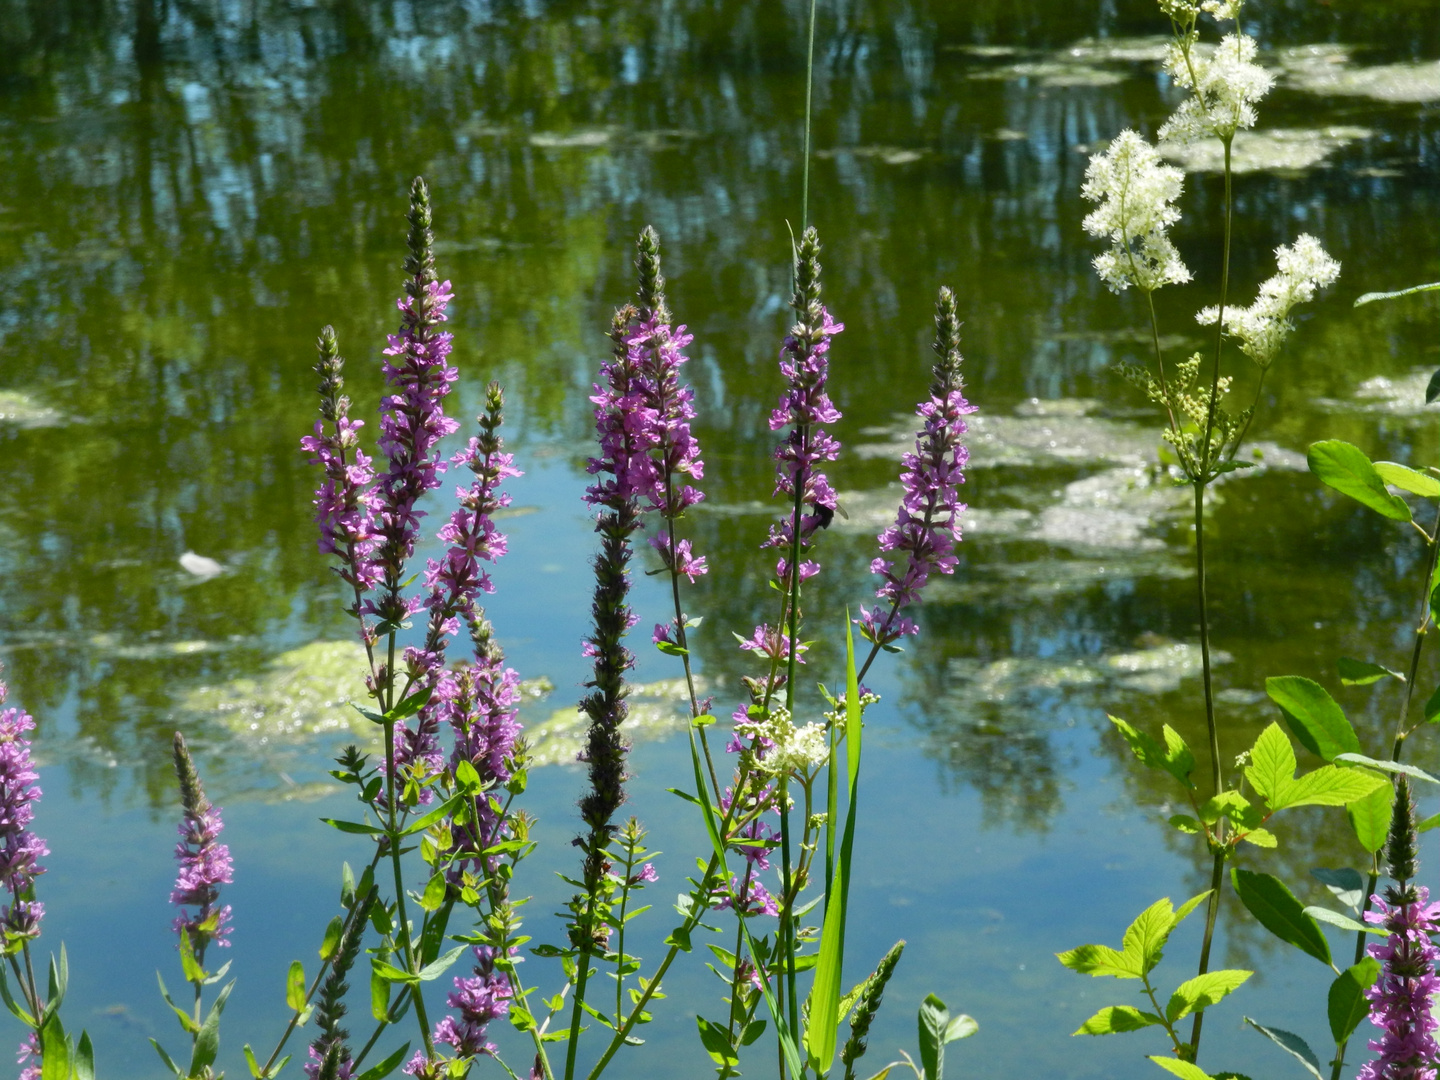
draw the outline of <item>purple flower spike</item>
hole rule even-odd
[[[842,417],[827,395],[829,340],[844,329],[820,302],[819,238],[812,226],[804,232],[797,255],[795,308],[798,319],[784,343],[779,366],[787,384],[768,423],[774,432],[789,426],[790,432],[775,451],[778,475],[774,495],[789,495],[792,505],[798,490],[801,503],[811,506],[811,513],[801,513],[798,525],[801,552],[806,551],[816,530],[829,524],[837,508],[837,498],[825,475],[816,468],[820,462],[837,460],[840,444],[819,425],[835,423]],[[789,554],[794,546],[796,523],[793,508],[780,523],[771,527],[769,537],[762,546],[778,548],[782,553],[776,567],[782,589],[790,586]],[[802,561],[798,570],[802,581],[816,574],[820,567],[812,561]]]
[[[206,797],[183,736],[176,732],[173,743],[173,755],[185,813],[178,827],[181,840],[175,850],[180,867],[170,899],[181,910],[172,924],[177,933],[187,935],[197,963],[203,965],[204,951],[209,943],[228,947],[230,906],[218,907],[219,885],[232,882],[231,857],[227,846],[217,842],[223,827],[219,809],[213,806]],[[197,909],[193,914],[185,910],[187,906]]]
[[[1384,944],[1371,944],[1367,952],[1384,965],[1377,982],[1365,992],[1371,1004],[1371,1021],[1383,1030],[1380,1038],[1369,1041],[1368,1046],[1380,1056],[1364,1065],[1357,1080],[1436,1080],[1435,1062],[1440,1052],[1434,1033],[1440,1023],[1432,1013],[1431,998],[1440,988],[1434,965],[1440,953],[1430,936],[1440,931],[1440,903],[1430,904],[1428,888],[1415,886],[1412,899],[1392,904],[1377,896],[1372,898],[1378,909],[1364,913],[1367,922],[1384,927],[1390,934]]]
[[[494,1053],[497,1047],[486,1039],[489,1023],[509,1013],[512,990],[504,974],[496,968],[497,949],[482,945],[473,947],[476,963],[473,977],[453,979],[455,989],[447,996],[447,1004],[458,1013],[456,1017],[446,1016],[435,1025],[434,1042],[452,1047],[457,1057],[468,1058]]]
[[[33,783],[39,778],[30,757],[30,740],[27,733],[35,729],[35,720],[21,708],[11,707],[0,711],[0,879],[10,894],[0,914],[5,936],[4,952],[12,952],[22,943],[39,936],[45,906],[33,899],[35,879],[45,870],[37,861],[50,853],[44,841],[28,829],[34,815],[33,803],[42,795],[40,788]],[[0,681],[0,703],[4,702],[8,689]]]
[[[895,523],[878,536],[881,551],[905,553],[905,568],[897,572],[894,561],[876,557],[870,569],[884,580],[875,595],[889,604],[866,611],[856,621],[866,639],[881,647],[919,630],[914,621],[900,612],[918,599],[932,572],[952,573],[958,561],[953,551],[961,535],[957,516],[966,508],[957,498],[969,452],[960,440],[967,430],[963,417],[977,411],[964,398],[960,371],[959,322],[953,292],[942,287],[937,303],[935,351],[939,358],[933,368],[930,395],[915,411],[924,423],[916,439],[916,450],[902,457],[904,494]]]
[[[19,1080],[40,1080],[43,1070],[42,1051],[37,1033],[32,1029],[20,1043],[17,1058],[17,1064],[24,1066],[19,1073]]]

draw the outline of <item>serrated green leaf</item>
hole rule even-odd
[[[1128,955],[1138,955],[1141,959],[1142,973],[1147,973],[1157,965],[1163,956],[1163,949],[1177,922],[1169,897],[1156,902],[1139,915],[1126,930],[1122,940],[1123,952]]]
[[[1166,724],[1162,731],[1165,743],[1163,747],[1150,736],[1121,719],[1110,715],[1110,720],[1120,732],[1137,758],[1146,766],[1166,771],[1189,789],[1194,787],[1189,777],[1195,766],[1194,756],[1180,735]]]
[[[1113,976],[1119,978],[1141,978],[1143,973],[1142,960],[1138,954],[1123,954],[1108,946],[1088,944],[1055,955],[1064,966],[1080,973],[1096,976]]]
[[[1317,1080],[1325,1080],[1320,1071],[1319,1060],[1302,1037],[1282,1029],[1266,1027],[1247,1016],[1245,1022],[1296,1058],[1309,1073]]]
[[[1195,818],[1185,814],[1175,814],[1168,819],[1168,823],[1180,832],[1193,835],[1201,832],[1202,828],[1201,822]]]
[[[1272,875],[1255,872],[1236,867],[1231,870],[1232,883],[1243,904],[1260,923],[1278,937],[1328,965],[1332,962],[1328,942],[1315,920],[1305,913],[1303,906],[1283,882]]]
[[[289,967],[286,984],[286,1004],[292,1011],[299,1013],[304,1009],[306,1002],[306,982],[302,962],[296,959]]]
[[[1250,751],[1250,764],[1245,768],[1246,778],[1258,794],[1268,802],[1274,794],[1293,778],[1297,763],[1292,746],[1278,724],[1272,722],[1260,733]]]
[[[1361,1021],[1369,1016],[1370,1004],[1364,992],[1374,984],[1382,967],[1378,960],[1368,957],[1341,973],[1333,982],[1328,993],[1328,1017],[1332,1034],[1337,1045],[1347,1041]]]
[[[1218,1002],[1245,982],[1254,973],[1236,968],[1208,972],[1185,981],[1174,992],[1166,1008],[1166,1017],[1172,1024],[1190,1013],[1202,1011]]]
[[[1277,724],[1272,723],[1260,734],[1251,750],[1251,764],[1246,767],[1246,778],[1264,799],[1272,813],[1290,807],[1308,805],[1346,805],[1367,796],[1386,784],[1384,777],[1351,768],[1327,765],[1297,778],[1294,774],[1297,762],[1289,742]],[[1336,761],[1369,764],[1357,754],[1341,753],[1335,756]]]
[[[1343,685],[1352,686],[1370,685],[1386,677],[1393,677],[1402,682],[1406,681],[1404,675],[1375,663],[1342,656],[1337,661],[1337,669]],[[1436,481],[1437,490],[1440,490],[1440,481]]]
[[[1394,794],[1393,789],[1387,785],[1379,787],[1368,795],[1346,805],[1346,814],[1358,841],[1367,852],[1374,854],[1383,848],[1387,840],[1393,810]]]
[[[1167,1058],[1153,1055],[1148,1058],[1163,1069],[1184,1080],[1216,1080],[1192,1063],[1173,1058]]]
[[[1340,753],[1359,752],[1360,748],[1358,737],[1343,711],[1323,687],[1312,680],[1298,676],[1281,676],[1266,679],[1267,694],[1280,709],[1295,737],[1308,749],[1328,762]]]
[[[1072,1035],[1095,1035],[1130,1032],[1148,1027],[1162,1024],[1161,1018],[1157,1015],[1139,1010],[1131,1006],[1106,1006],[1086,1020]]]
[[[1409,507],[1403,498],[1390,494],[1370,459],[1359,448],[1340,440],[1326,440],[1312,444],[1307,455],[1310,469],[1322,482],[1386,518],[1407,523],[1412,520]]]
[[[1262,828],[1255,828],[1246,831],[1241,838],[1244,842],[1266,849],[1274,849],[1278,847],[1278,839],[1270,832]]]

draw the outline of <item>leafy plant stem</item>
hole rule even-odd
[[[1153,300],[1153,290],[1145,290],[1149,319],[1152,332],[1152,343],[1156,358],[1160,385],[1165,401],[1165,405],[1171,428],[1178,435],[1181,430],[1171,406],[1163,361],[1163,355],[1158,328],[1158,321]],[[1130,246],[1127,240],[1126,249],[1129,252]],[[1133,269],[1133,251],[1130,255]]]
[[[589,973],[589,962],[591,953],[589,947],[581,947],[576,959],[575,989],[572,999],[572,1011],[566,1055],[565,1080],[573,1080],[582,1018],[582,1004]],[[593,895],[587,903],[586,917],[581,926],[589,928],[593,919]]]
[[[401,861],[401,838],[399,834],[395,769],[395,721],[386,721],[385,728],[386,780],[389,817],[387,841],[392,865],[396,902],[396,918],[407,972],[417,973],[419,969],[410,935],[405,903],[405,894]],[[417,990],[413,995],[416,1014],[427,1059],[433,1058],[434,1051],[422,996]],[[394,632],[390,636],[390,672],[393,679]],[[393,708],[393,702],[386,703]]]

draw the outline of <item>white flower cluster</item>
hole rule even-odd
[[[1199,7],[1217,21],[1238,20],[1243,0],[1203,0]]]
[[[1255,105],[1273,86],[1272,76],[1253,61],[1257,50],[1255,39],[1245,34],[1227,34],[1211,56],[1202,56],[1198,51],[1179,42],[1170,44],[1164,68],[1177,84],[1192,91],[1160,129],[1159,140],[1184,144],[1211,137],[1229,140],[1237,130],[1252,128],[1256,120]],[[1233,10],[1225,5],[1216,5],[1225,10]]]
[[[1082,192],[1085,198],[1100,204],[1082,223],[1088,234],[1110,238],[1112,247],[1092,260],[1098,274],[1110,289],[1118,294],[1132,284],[1148,293],[1163,285],[1187,282],[1192,278],[1165,230],[1181,216],[1174,204],[1183,189],[1183,171],[1161,163],[1158,152],[1135,131],[1126,129],[1113,140],[1105,152],[1091,157]]]
[[[746,738],[761,737],[774,744],[755,762],[758,770],[771,775],[811,775],[826,764],[829,758],[829,741],[825,725],[812,722],[796,728],[788,710],[783,707],[772,705],[767,716],[762,719],[749,719],[736,722],[735,731]]]
[[[1330,285],[1339,277],[1340,264],[1325,252],[1318,240],[1309,234],[1301,234],[1291,246],[1282,245],[1276,249],[1278,273],[1261,284],[1255,303],[1243,308],[1227,309],[1224,316],[1224,331],[1240,342],[1241,350],[1252,358],[1262,370],[1269,367],[1285,338],[1294,328],[1288,317],[1294,305],[1313,299],[1317,289]],[[1197,322],[1212,326],[1218,319],[1218,309],[1212,306],[1197,313]]]

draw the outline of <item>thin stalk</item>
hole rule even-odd
[[[400,940],[407,972],[415,973],[419,971],[410,934],[406,909],[397,821],[397,799],[395,769],[395,722],[387,722],[385,726],[385,747],[387,771],[387,797],[389,816],[388,844],[392,863],[396,902],[396,911]],[[413,995],[417,1019],[427,1060],[433,1058],[434,1049],[422,994],[417,992]],[[390,663],[389,674],[393,680],[393,660],[395,645],[395,637],[392,631],[389,645]],[[392,701],[387,703],[386,712],[394,705]]]
[[[574,993],[572,999],[572,1014],[566,1055],[565,1080],[573,1080],[575,1065],[582,1019],[582,1004],[589,973],[591,951],[583,946],[577,958]],[[593,899],[587,903],[587,917],[583,925],[588,927],[593,917]]]
[[[811,0],[809,9],[804,132],[804,148],[802,178],[802,199],[801,232],[808,226],[808,197],[812,119],[813,74],[816,13],[816,0]]]
[[[1194,489],[1197,594],[1202,654],[1203,688],[1212,772],[1212,794],[1219,795],[1223,785],[1218,729],[1215,713],[1211,663],[1204,541],[1204,493],[1210,477],[1212,435],[1218,403],[1225,306],[1227,301],[1233,218],[1231,139],[1221,139],[1224,147],[1224,226],[1221,288],[1218,309],[1214,366],[1205,427],[1202,436],[1199,476],[1192,478]],[[1198,968],[1198,975],[1207,974],[1215,927],[1217,923],[1223,880],[1225,826],[1223,818],[1217,822],[1211,880],[1212,890],[1207,902],[1206,925]],[[1205,1011],[1201,1010],[1194,1014],[1190,1044],[1193,1061],[1197,1059]]]
[[[791,914],[793,904],[791,866],[791,843],[787,789],[788,778],[781,774],[778,791],[781,817],[782,861],[782,892],[784,901],[780,911],[780,927],[785,959],[789,1022],[791,1029],[799,1032],[799,1018],[796,984],[794,929]],[[789,637],[786,691],[786,707],[793,721],[798,654],[798,608],[800,597],[800,564],[803,499],[805,488],[804,477],[796,475],[792,517],[792,541],[788,568],[789,584]],[[808,444],[809,431],[807,424],[802,432],[802,447]]]

